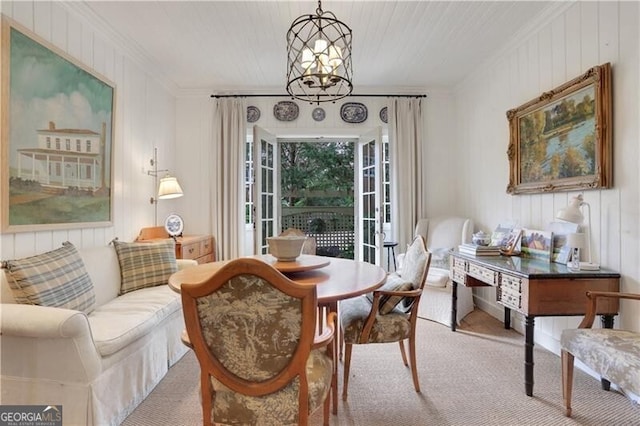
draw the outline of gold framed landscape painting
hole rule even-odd
[[[2,53],[1,64],[2,102],[1,106],[2,128],[0,136],[2,144],[0,171],[0,184],[2,204],[0,209],[2,232],[17,232],[107,226],[113,224],[112,167],[115,85],[111,82],[22,26],[2,15],[1,32]]]
[[[507,193],[514,194],[539,193],[606,188],[612,187],[612,80],[610,63],[593,67],[580,76],[518,107],[507,112],[510,134],[508,153],[510,172]]]

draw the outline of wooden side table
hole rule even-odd
[[[196,260],[199,264],[212,262],[215,261],[214,237],[210,235],[187,235],[175,238],[176,244],[176,259],[191,259]],[[163,226],[155,227],[143,228],[136,239],[137,242],[148,242],[156,240],[170,238]]]
[[[394,270],[397,270],[395,252],[395,248],[398,244],[397,242],[387,241],[385,241],[383,245],[387,250],[387,271],[390,271],[390,254],[392,255],[393,259],[394,266]]]

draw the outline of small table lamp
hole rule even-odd
[[[582,235],[582,247],[586,246],[588,242],[589,251],[588,255],[589,259],[588,262],[580,262],[579,269],[584,270],[599,270],[601,266],[592,262],[591,228],[591,216],[590,205],[583,200],[582,194],[579,195],[572,198],[568,206],[560,210],[556,216],[557,219],[581,225],[584,221],[584,216],[581,210],[581,207],[586,206],[588,210],[588,236]],[[577,247],[569,244],[569,247]],[[578,244],[577,239],[574,243]],[[576,236],[581,234],[572,234]]]

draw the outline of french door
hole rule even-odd
[[[268,253],[267,237],[273,236],[280,232],[280,207],[279,148],[276,137],[259,126],[254,126],[253,150],[254,176],[253,196],[255,213],[254,218],[254,254],[264,254]]]
[[[355,259],[382,266],[384,234],[382,229],[383,225],[382,200],[382,178],[381,174],[382,152],[381,129],[379,127],[359,137],[356,158],[355,191],[357,195],[355,245]]]

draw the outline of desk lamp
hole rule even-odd
[[[579,262],[579,270],[600,270],[600,265],[592,262],[592,249],[590,232],[591,218],[590,205],[583,200],[582,193],[572,198],[568,206],[560,210],[556,216],[557,219],[581,225],[584,221],[584,216],[581,210],[582,205],[588,207],[588,224],[586,238],[588,241],[589,253],[588,258],[588,262]]]

